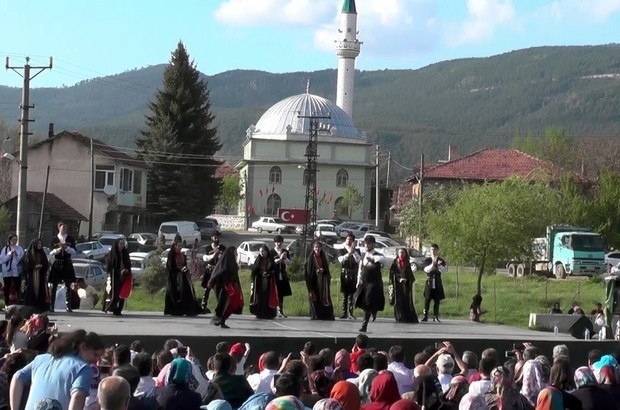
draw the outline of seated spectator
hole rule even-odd
[[[519,393],[517,386],[515,384],[513,375],[505,366],[499,366],[492,371],[491,378],[492,383],[490,391],[484,395],[487,406],[489,410],[514,409],[529,409],[531,406],[525,397]]]
[[[413,390],[413,371],[404,364],[405,358],[404,349],[399,345],[395,345],[391,346],[388,353],[391,361],[388,365],[388,370],[393,373],[398,385],[400,395]]]
[[[385,353],[383,352],[377,352],[372,354],[373,360],[373,368],[378,372],[380,372],[388,369],[388,359]]]
[[[79,305],[79,310],[92,310],[97,304],[99,300],[99,296],[95,288],[91,285],[87,285],[83,277],[78,277],[76,282],[77,284],[76,291],[78,296],[80,300]]]
[[[567,314],[578,315],[585,315],[585,313],[581,307],[579,302],[577,301],[573,301],[571,307],[568,311]]]
[[[555,302],[552,307],[549,311],[550,314],[563,314],[563,313],[560,307],[560,303],[559,302]]]
[[[208,405],[200,407],[202,408],[200,409],[213,410],[232,410],[232,406],[226,401],[222,399],[218,399],[211,401]]]
[[[551,368],[550,381],[550,385],[541,390],[537,398],[535,405],[537,409],[553,409],[558,408],[572,410],[582,410],[581,401],[567,392],[575,387],[571,371],[570,364],[566,358],[562,357],[556,359]]]
[[[499,354],[496,349],[492,348],[487,348],[482,352],[481,356],[481,360],[485,358],[489,358],[492,362],[492,368],[493,368],[499,365]],[[471,387],[471,383],[481,380],[481,374],[479,370],[480,364],[479,362],[477,366],[478,371],[470,376],[468,380]],[[531,358],[533,359],[535,357],[535,356]]]
[[[495,365],[495,361],[490,357],[484,357],[480,362],[480,366],[479,370],[480,376],[480,380],[476,381],[470,383],[469,392],[476,394],[486,394],[490,390],[491,386],[491,378],[490,380],[491,372]]]
[[[352,349],[350,357],[351,361],[351,372],[358,373],[362,371],[357,367],[357,361],[358,357],[364,353],[368,347],[369,339],[367,335],[363,334],[357,334],[354,345]]]
[[[256,393],[248,398],[242,405],[238,410],[264,410],[269,402],[270,402],[277,397],[272,393]]]
[[[349,352],[345,349],[341,349],[336,353],[334,363],[335,367],[331,375],[331,380],[335,383],[339,381],[345,381],[350,378],[354,378],[358,376],[350,371],[351,365],[350,356]]]
[[[254,392],[248,382],[243,375],[233,374],[237,369],[237,363],[233,361],[232,357],[226,354],[216,354],[214,360],[214,367],[216,372],[213,378],[212,383],[216,385],[222,393],[223,399],[229,402],[234,410],[239,408]]]
[[[612,409],[614,406],[614,398],[609,392],[599,386],[594,374],[588,366],[578,367],[574,374],[574,380],[576,388],[570,394],[580,400],[584,410],[605,409]]]
[[[439,406],[441,402],[442,392],[441,385],[435,376],[431,374],[429,374],[416,378],[415,383],[414,400],[418,405],[423,406],[428,409],[433,409]]]
[[[394,403],[390,406],[389,410],[420,410],[420,406],[418,404],[411,400],[407,399],[400,399]]]
[[[131,365],[138,371],[139,378],[139,382],[134,392],[134,396],[138,397],[144,394],[148,391],[155,389],[155,381],[152,376],[152,360],[148,353],[144,352],[139,352],[141,353],[136,354],[132,361]]]
[[[554,362],[558,357],[563,356],[564,356],[568,359],[570,359],[568,346],[564,344],[558,344],[560,345],[556,345],[553,347],[552,358]]]
[[[123,344],[116,346],[113,353],[113,363],[112,367],[115,368],[131,364],[131,353],[129,347]]]
[[[338,381],[333,387],[330,393],[330,398],[337,400],[343,408],[345,410],[360,410],[361,401],[359,391],[357,387],[351,383],[344,381]]]
[[[156,391],[156,398],[161,407],[165,410],[177,410],[181,409],[188,410],[198,410],[202,404],[202,400],[201,396],[190,388],[189,384],[192,371],[190,362],[182,358],[176,358],[169,365],[165,380],[165,386]]]
[[[359,385],[359,380],[364,370],[373,369],[374,365],[374,359],[369,353],[365,353],[358,356],[356,366],[358,370],[359,376],[351,378],[345,380],[357,386]],[[369,390],[370,386],[369,384],[368,388]],[[353,368],[353,366],[350,367]]]
[[[437,376],[440,383],[442,387],[442,391],[445,393],[450,386],[450,382],[452,379],[452,374],[455,364],[454,360],[450,354],[444,353],[438,357],[436,364],[437,368]]]
[[[310,394],[301,398],[303,403],[308,407],[312,408],[319,400],[329,397],[333,384],[325,370],[317,370],[310,373],[308,378]]]
[[[593,310],[592,309],[590,314],[594,316],[599,315],[604,315],[603,305],[600,303],[596,303],[595,307]]]
[[[360,400],[362,404],[370,403],[370,390],[372,387],[372,382],[379,373],[374,369],[364,369],[360,374],[358,386],[357,388],[359,392],[360,396]],[[395,386],[398,387],[398,382]]]
[[[9,387],[13,377],[16,372],[26,366],[27,362],[26,354],[21,353],[13,353],[8,355],[4,363],[0,369],[0,409],[9,409]]]
[[[600,360],[602,356],[602,354],[601,350],[597,349],[593,349],[588,352],[587,366],[593,369],[593,364]]]
[[[300,398],[303,394],[303,390],[300,378],[295,373],[286,372],[281,374],[276,379],[274,376],[274,391],[276,396],[287,396],[291,395]]]
[[[522,373],[522,386],[520,392],[528,401],[532,406],[536,406],[537,398],[542,389],[546,387],[546,384],[544,378],[544,372],[542,364],[534,358],[526,361],[523,366]]]
[[[292,410],[290,409],[302,410],[304,409],[304,405],[297,396],[289,395],[287,396],[283,396],[277,397],[267,404],[264,410]]]
[[[343,410],[343,408],[341,404],[336,400],[329,398],[319,400],[313,407],[312,410]]]
[[[478,366],[478,357],[474,352],[470,351],[464,351],[462,355],[462,361],[465,366],[461,373],[469,380],[469,377],[478,372],[477,368]]]
[[[135,393],[138,386],[141,380],[138,370],[130,365],[124,365],[114,369],[113,375],[125,379],[129,385],[130,389],[130,394],[128,410],[149,410],[158,408],[158,402],[153,397],[141,396],[137,397]]]
[[[234,374],[239,375],[244,375],[245,364],[248,356],[250,352],[250,344],[248,343],[243,344],[239,343],[236,343],[231,346],[229,353],[235,363],[235,370]]]
[[[247,377],[248,382],[256,394],[257,393],[266,393],[271,392],[271,386],[274,375],[277,374],[279,365],[279,358],[277,353],[273,351],[265,352],[259,359],[258,366],[259,373],[255,373]]]
[[[457,375],[451,379],[449,386],[447,390],[442,396],[440,400],[442,404],[441,409],[444,410],[458,410],[459,403],[464,395],[468,393],[469,387],[469,383],[464,375]]]
[[[332,377],[331,376],[334,370],[334,358],[335,360],[334,354],[332,350],[328,348],[324,348],[319,351],[319,356],[321,356],[323,360],[324,365],[324,369],[328,376]]]
[[[400,400],[400,396],[397,383],[392,373],[388,371],[379,374],[373,379],[370,391],[370,403],[363,404],[361,408],[363,410],[389,410],[390,406],[399,400]]]
[[[459,409],[465,409],[463,410],[474,409],[487,409],[485,401],[484,395],[477,393],[473,393],[469,392],[463,396],[459,405]]]
[[[127,381],[121,377],[114,376],[110,376],[105,378],[100,382],[97,395],[99,399],[100,408],[103,410],[107,410],[128,409],[128,403],[131,396],[130,391],[130,387]]]

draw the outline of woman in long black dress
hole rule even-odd
[[[243,296],[239,279],[239,267],[237,263],[237,249],[233,246],[229,246],[224,252],[215,266],[210,279],[207,285],[209,289],[214,289],[217,296],[217,304],[214,317],[212,319],[212,324],[225,328],[229,328],[225,321],[234,313],[241,314],[243,307]]]
[[[125,239],[119,238],[114,243],[111,250],[106,257],[107,261],[107,275],[106,285],[104,289],[103,310],[106,314],[110,310],[116,316],[120,316],[125,304],[125,299],[120,298],[120,291],[123,279],[123,275],[131,275],[131,262],[127,248]]]
[[[418,319],[413,302],[412,291],[413,284],[415,280],[410,264],[408,252],[405,248],[399,248],[397,252],[397,257],[393,262],[390,268],[390,302],[394,307],[394,314],[396,322],[418,323]]]
[[[182,243],[175,239],[168,255],[167,261],[168,279],[165,295],[164,315],[182,316],[184,315],[191,316],[199,315],[201,309],[196,297],[195,292],[188,267],[185,254],[181,251],[182,247]]]
[[[310,312],[312,320],[334,320],[334,314],[330,291],[330,284],[331,278],[328,259],[322,248],[320,241],[316,240],[313,243],[313,251],[308,258],[305,264],[305,279],[309,296],[310,304]]]
[[[250,301],[250,312],[260,319],[271,319],[276,318],[278,305],[278,297],[276,283],[276,265],[271,257],[269,249],[266,244],[259,249],[259,254],[252,268],[251,275],[252,287]]]
[[[46,255],[43,249],[41,240],[39,238],[32,240],[26,251],[23,263],[26,284],[25,288],[24,303],[25,305],[34,307],[38,312],[44,312],[49,310],[50,303],[47,285],[47,272],[49,267],[49,263]]]

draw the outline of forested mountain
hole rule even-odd
[[[563,47],[541,47],[515,51],[491,57],[445,61],[416,70],[389,70],[356,72],[354,118],[359,129],[367,132],[368,138],[391,150],[399,162],[411,167],[423,151],[431,160],[446,157],[448,144],[456,144],[462,154],[484,146],[508,146],[517,133],[541,133],[548,127],[564,128],[574,136],[620,136],[620,44],[597,46]],[[31,100],[37,107],[32,112],[37,122],[31,126],[39,139],[47,134],[47,124],[53,121],[57,130],[76,130],[114,145],[133,146],[138,130],[143,128],[147,102],[153,98],[154,91],[162,86],[163,64],[82,82],[70,87],[32,89]],[[235,70],[207,77],[223,155],[239,157],[246,128],[256,123],[265,110],[281,99],[304,92],[309,78],[311,93],[335,100],[336,70],[274,74],[258,71]],[[20,89],[0,86],[0,118],[11,126],[19,115],[17,107],[21,93]]]

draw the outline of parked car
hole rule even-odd
[[[357,238],[363,238],[367,231],[374,229],[373,225],[367,224],[353,224],[355,225],[350,225],[345,228],[338,231],[338,235],[344,239],[350,231]]]
[[[152,251],[150,252],[132,252],[129,254],[131,262],[131,270],[133,277],[134,281],[138,279],[144,272],[149,263],[157,258],[156,254]]]
[[[126,239],[124,235],[120,234],[108,234],[100,237],[98,241],[105,249],[106,247],[106,253],[110,251],[115,241],[119,239]]]
[[[373,236],[377,238],[392,238],[391,235],[383,231],[377,230],[369,230],[364,234],[364,238],[365,237],[369,235]]]
[[[214,232],[221,234],[221,228],[218,223],[211,220],[204,219],[206,220],[195,221],[199,228],[201,235],[201,239],[209,239]]]
[[[163,264],[166,265],[168,256],[169,253],[171,248],[165,249],[162,253],[160,258]],[[191,249],[189,248],[182,248],[181,250],[185,255],[188,259],[191,255]]]
[[[620,262],[620,251],[614,251],[607,253],[605,256],[605,264],[608,268],[608,270],[612,267],[617,266]]]
[[[306,248],[304,252],[302,239],[294,239],[286,248],[289,252],[291,258],[295,257],[299,257],[304,258],[312,252],[312,240],[308,239],[306,242]],[[321,241],[322,248],[328,259],[329,263],[333,263],[336,261],[340,251],[329,244]]]
[[[258,256],[259,250],[262,245],[266,245],[265,242],[259,241],[245,241],[240,244],[237,249],[238,257],[238,261],[239,265],[245,265],[249,266],[253,264]]]
[[[349,227],[357,225],[357,223],[349,221],[345,222],[343,222],[337,225],[336,226],[335,228],[338,235],[342,237],[341,233],[347,231]],[[346,233],[344,236],[346,237]]]
[[[93,233],[91,237],[90,238],[91,241],[95,241],[102,237],[102,236],[109,235],[117,235],[122,233],[115,231],[98,231],[100,232]]]
[[[284,220],[276,217],[260,217],[259,220],[252,223],[251,227],[257,230],[259,233],[265,231],[269,233],[273,232],[282,233],[293,233],[295,230],[295,226],[287,224]]]
[[[91,285],[98,290],[102,289],[106,283],[107,277],[106,267],[100,262],[89,259],[73,259],[73,265],[76,276],[84,278],[87,285]]]
[[[421,270],[428,265],[429,257],[426,256],[419,251],[413,248],[405,248],[408,252],[409,256],[410,264],[413,271]],[[403,248],[403,246],[390,246],[390,247],[381,248],[380,252],[384,255],[385,259],[386,267],[390,267],[396,257],[399,249]]]
[[[99,260],[103,260],[108,253],[110,251],[98,241],[91,241],[89,242],[77,243],[76,248],[84,254],[86,258],[91,259]]]
[[[126,238],[129,239],[134,239],[141,245],[156,245],[157,237],[157,235],[153,233],[132,233]]]
[[[168,222],[163,222],[160,226],[158,232],[158,237],[164,236],[166,244],[171,244],[178,234],[181,238],[182,242],[184,246],[193,244],[195,242],[201,240],[201,233],[199,227],[195,222],[187,221],[170,221]]]

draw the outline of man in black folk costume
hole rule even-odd
[[[422,322],[428,321],[428,315],[431,301],[433,301],[433,321],[439,322],[439,313],[440,301],[445,299],[445,295],[442,283],[441,275],[447,271],[447,264],[439,255],[439,246],[436,244],[431,244],[431,256],[428,260],[428,265],[423,269],[427,276],[424,291],[424,298],[425,298]]]
[[[364,239],[366,252],[363,256],[359,266],[357,282],[357,289],[354,296],[355,306],[364,311],[364,320],[359,332],[366,332],[369,321],[371,316],[374,321],[378,312],[384,310],[385,304],[385,300],[381,269],[385,261],[385,257],[374,249],[375,244],[375,240],[374,236],[368,236]]]
[[[50,312],[54,312],[54,303],[56,299],[57,288],[59,283],[63,282],[66,290],[65,306],[66,312],[72,312],[71,303],[71,285],[76,279],[75,273],[72,261],[72,256],[76,255],[76,244],[75,239],[67,233],[67,226],[62,222],[58,222],[58,234],[53,238],[51,246],[53,249],[50,253],[50,257],[53,257],[53,260],[48,280],[51,285],[50,306]]]
[[[211,312],[207,305],[208,304],[208,300],[211,290],[207,285],[211,277],[214,268],[226,247],[220,243],[220,235],[218,231],[214,231],[211,235],[211,249],[207,254],[203,256],[203,261],[206,263],[205,272],[201,280],[201,285],[204,290],[201,303],[202,313],[210,314]]]
[[[341,265],[340,287],[340,291],[343,295],[341,319],[356,319],[353,315],[354,305],[353,296],[356,290],[357,279],[360,261],[362,259],[360,251],[355,246],[355,237],[350,231],[347,236],[343,247],[339,252],[338,260]]]
[[[288,317],[284,314],[283,307],[283,302],[285,297],[293,295],[287,271],[287,267],[291,264],[288,251],[282,247],[284,241],[282,235],[276,235],[274,238],[274,247],[270,252],[271,257],[276,265],[275,267],[276,273],[276,282],[278,301],[278,305],[277,318],[284,318]]]

